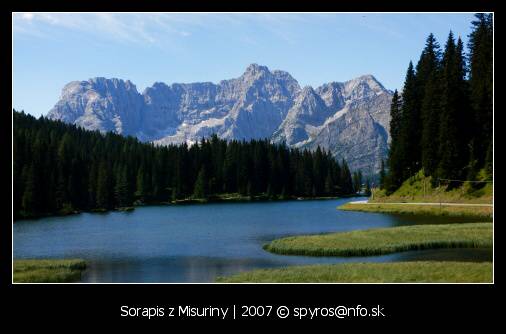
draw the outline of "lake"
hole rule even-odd
[[[239,203],[227,203],[139,207],[133,212],[87,213],[63,217],[54,217],[16,222],[13,226],[14,258],[83,258],[90,264],[82,276],[82,282],[213,282],[216,277],[253,269],[270,268],[293,265],[342,262],[432,260],[492,261],[491,249],[449,249],[417,251],[370,257],[332,258],[275,255],[262,250],[262,245],[276,238],[292,235],[309,234],[417,224],[428,222],[418,217],[344,211],[335,210],[337,206],[356,199],[345,199]],[[449,218],[429,218],[430,223],[448,223]]]

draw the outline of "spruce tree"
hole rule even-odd
[[[36,195],[37,187],[35,177],[35,173],[33,165],[25,166],[22,175],[24,182],[24,189],[22,197],[22,203],[21,207],[23,216],[28,217],[32,216],[37,214],[36,207]]]
[[[492,141],[493,125],[493,42],[493,27],[492,14],[478,13],[472,23],[473,29],[469,37],[469,80],[471,105],[473,109],[474,117],[474,126],[473,133],[476,157],[480,165],[483,165],[489,145]]]
[[[334,192],[334,183],[330,169],[329,169],[326,176],[325,181],[324,189],[325,193],[325,195],[330,196],[332,196]]]
[[[381,189],[385,189],[386,184],[386,174],[384,161],[382,158],[381,163],[381,164],[379,176],[379,188]]]
[[[365,194],[363,195],[367,196],[371,196],[371,190],[370,181],[368,178],[366,181],[365,192]]]
[[[420,149],[421,127],[421,118],[417,87],[417,81],[412,62],[410,62],[408,68],[403,89],[402,96],[400,138],[399,146],[400,150],[399,154],[401,158],[400,178],[395,185],[399,187],[400,183],[415,174],[421,166],[421,153]]]
[[[108,165],[104,160],[100,162],[98,169],[98,173],[96,195],[96,204],[99,209],[110,209],[111,207],[110,197],[111,183],[111,178],[108,167]]]
[[[467,116],[468,116],[466,99],[467,91],[467,85],[465,81],[465,70],[463,54],[463,47],[460,38],[456,45],[452,31],[450,33],[445,48],[443,57],[442,82],[442,92],[439,137],[439,162],[437,172],[438,178],[453,179],[460,179],[463,175],[465,167],[468,162],[468,148],[467,133],[465,125]]]
[[[138,170],[136,178],[136,190],[135,195],[138,200],[142,202],[145,202],[147,194],[147,181],[145,169],[143,165],[141,165],[141,166]]]
[[[362,174],[360,170],[353,173],[353,185],[354,193],[358,193],[361,191],[362,185]]]
[[[475,180],[477,179],[478,171],[478,159],[477,161],[474,145],[474,141],[473,139],[469,145],[469,162],[467,166],[467,170],[466,177],[467,180]],[[474,187],[478,186],[478,184],[474,183],[470,185]]]
[[[115,186],[114,190],[116,205],[119,207],[126,207],[131,205],[130,193],[128,185],[127,172],[126,167],[124,167],[119,169],[116,178]]]
[[[485,163],[484,167],[486,175],[486,180],[490,181],[492,180],[493,172],[493,145],[492,141],[489,141],[489,144],[485,158]]]
[[[426,46],[422,53],[420,60],[417,66],[417,80],[420,94],[422,135],[421,138],[421,159],[424,172],[426,176],[433,175],[436,170],[438,162],[438,154],[439,118],[441,107],[440,101],[441,81],[441,54],[440,47],[432,33],[427,39]]]
[[[208,195],[207,190],[208,192],[208,187],[207,185],[208,181],[207,179],[206,168],[202,167],[199,172],[194,186],[193,197],[197,199],[206,199]]]
[[[389,168],[387,192],[392,192],[398,188],[402,184],[403,178],[404,160],[405,162],[404,151],[404,143],[402,142],[403,124],[403,117],[401,107],[402,107],[400,98],[397,90],[395,90],[392,99],[390,113],[391,118],[390,125],[391,142],[390,147],[388,161]],[[412,64],[411,66],[411,72],[412,70]]]
[[[345,160],[343,158],[341,165],[341,177],[340,175],[341,181],[341,185],[342,195],[347,195],[352,194],[354,193],[354,189],[353,185],[352,176],[348,166]]]

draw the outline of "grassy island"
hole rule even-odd
[[[403,251],[442,248],[469,248],[492,247],[492,223],[467,223],[465,224],[421,225],[374,229],[316,235],[287,237],[275,240],[264,246],[265,250],[273,253],[287,255],[324,256],[368,256],[386,254]]]

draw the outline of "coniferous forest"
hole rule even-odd
[[[186,145],[159,146],[111,133],[103,134],[97,131],[90,131],[58,121],[35,117],[14,110],[13,120],[14,124],[13,146],[14,215],[15,219],[88,210],[105,210],[128,207],[134,205],[193,199],[211,199],[221,194],[239,194],[250,198],[285,199],[300,197],[344,196],[357,192],[361,182],[356,175],[353,182],[351,173],[345,161],[337,162],[330,153],[319,149],[314,151],[291,149],[283,145],[275,145],[266,140],[238,141],[224,141],[215,136],[190,146]]]
[[[434,183],[437,179],[458,180],[476,180],[479,171],[484,170],[487,179],[492,180],[493,140],[493,31],[492,14],[476,14],[466,51],[460,36],[456,38],[451,31],[442,49],[434,36],[430,34],[417,64],[409,63],[402,94],[395,91],[391,105],[391,143],[387,165],[383,163],[380,175],[380,185],[389,193],[393,192],[407,179],[422,170],[425,176],[431,176]],[[461,184],[449,182],[451,188]],[[389,173],[384,172],[386,165]]]

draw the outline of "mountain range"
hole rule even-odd
[[[345,159],[352,170],[360,170],[365,174],[376,173],[387,153],[389,138],[390,106],[392,92],[385,88],[373,75],[366,75],[344,82],[331,82],[314,89],[309,86],[301,88],[296,80],[287,72],[277,70],[271,71],[265,66],[251,64],[240,77],[215,83],[208,82],[184,84],[176,83],[169,85],[158,81],[140,93],[131,81],[118,79],[94,78],[87,81],[73,81],[64,86],[60,99],[47,115],[48,118],[74,124],[90,130],[109,131],[124,135],[129,135],[160,145],[183,143],[193,144],[202,138],[216,134],[221,138],[231,140],[268,139],[276,143],[285,143],[291,147],[314,150],[319,146],[329,151],[338,159]]]

